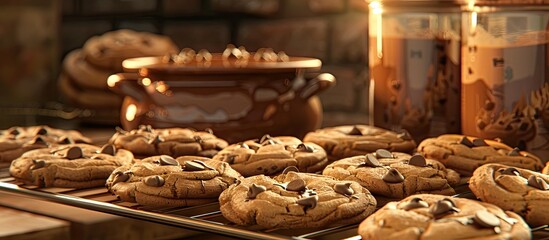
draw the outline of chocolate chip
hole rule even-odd
[[[211,128],[208,128],[204,129],[204,132],[206,132],[213,135],[214,133],[212,129]]]
[[[472,143],[473,143],[473,145],[477,147],[484,146],[490,146],[483,140],[485,139],[477,138],[475,139],[474,139]]]
[[[44,145],[48,145],[45,139],[41,136],[36,136],[36,137],[28,143],[33,144],[37,144]]]
[[[520,151],[520,149],[516,148],[513,149],[506,154],[509,156],[521,156]]]
[[[193,161],[186,161],[184,165],[184,171],[200,171],[205,170],[205,167],[202,165]]]
[[[394,158],[393,154],[389,151],[384,149],[378,149],[377,151],[376,149],[375,156],[378,158]]]
[[[313,195],[313,196],[306,197],[298,199],[296,202],[298,204],[306,207],[307,208],[315,208],[317,204],[318,200],[318,196],[317,195]]]
[[[408,162],[409,166],[410,165],[421,167],[426,167],[427,165],[426,159],[421,155],[417,154],[413,156],[412,156]]]
[[[58,141],[58,143],[63,144],[74,144],[75,142],[72,138],[68,137],[61,137]]]
[[[130,179],[130,175],[124,172],[117,172],[114,177],[112,181],[111,185],[113,185],[120,182],[125,182]]]
[[[421,208],[426,208],[428,207],[428,203],[421,199],[422,198],[415,198],[411,199],[411,200],[403,205],[402,206],[401,208],[407,211],[412,209]]]
[[[167,155],[163,155],[159,157],[159,162],[161,166],[179,166],[179,162],[178,162],[172,157]]]
[[[397,134],[397,137],[405,141],[409,141],[413,139],[412,138],[408,131],[404,130],[403,132]]]
[[[439,217],[453,212],[457,212],[461,211],[457,208],[456,208],[454,204],[451,200],[447,199],[442,199],[444,200],[440,200],[435,204],[434,204],[431,210],[431,212],[434,216],[438,218]]]
[[[504,169],[500,169],[498,170],[502,173],[500,174],[508,175],[517,176],[521,176],[520,172],[515,168],[513,167],[509,167]]]
[[[335,192],[346,196],[349,196],[354,194],[354,190],[350,187],[351,185],[351,183],[347,183],[349,182],[345,183],[336,183],[333,188]]]
[[[314,152],[314,148],[310,146],[303,143],[302,143],[297,146],[297,150],[301,152],[308,152],[310,153]]]
[[[163,142],[164,140],[160,135],[156,135],[154,138],[149,140],[148,144],[157,144]]]
[[[225,162],[227,162],[229,164],[233,164],[237,156],[235,155],[228,155],[225,160]]]
[[[282,172],[282,174],[286,174],[290,172],[300,172],[298,168],[294,166],[289,166],[285,168]]]
[[[484,105],[484,109],[488,111],[492,111],[495,107],[495,103],[489,100],[486,100]]]
[[[214,170],[215,169],[209,166],[204,162],[200,160],[193,160],[191,161],[201,165],[205,168],[206,168],[210,170]]]
[[[382,180],[388,183],[399,183],[404,181],[404,176],[396,169],[392,168],[383,176]]]
[[[471,148],[475,146],[467,137],[463,136],[459,142],[457,143],[465,145],[466,146]]]
[[[306,188],[306,184],[304,180],[302,179],[294,179],[287,184],[286,189],[286,190],[290,191],[294,191],[299,192],[304,191]]]
[[[275,145],[278,143],[273,139],[269,139],[261,143],[263,146],[270,145]]]
[[[31,165],[31,170],[34,170],[42,168],[46,166],[46,162],[43,160],[35,160],[37,159],[33,160],[32,161],[34,165],[32,167]]]
[[[248,145],[245,143],[241,143],[237,145],[237,146],[241,148],[250,149],[249,145]]]
[[[263,144],[265,141],[273,139],[269,134],[266,134],[262,136],[258,143]]]
[[[78,159],[83,157],[83,152],[81,148],[77,146],[72,146],[74,147],[70,147],[67,151],[65,157],[66,158],[70,160]]]
[[[48,133],[47,129],[43,128],[45,127],[41,127],[37,130],[36,135],[47,135]]]
[[[16,128],[12,129],[9,133],[11,135],[16,136],[20,134],[20,131]]]
[[[195,142],[202,144],[203,142],[202,138],[199,136],[195,136],[192,138],[196,141]]]
[[[490,228],[499,227],[501,223],[500,219],[495,215],[485,210],[481,210],[483,211],[477,211],[473,219],[477,224],[481,226],[486,228]]]
[[[106,154],[113,156],[116,154],[116,147],[114,145],[110,144],[107,144],[103,146],[99,152],[99,153]]]
[[[156,175],[154,176],[150,176],[143,179],[143,183],[146,185],[153,187],[160,187],[164,185],[165,181],[161,176]]]
[[[365,159],[366,160],[357,167],[359,167],[363,166],[374,167],[381,167],[384,165],[382,164],[381,164],[373,154],[366,154]]]
[[[351,131],[347,133],[348,135],[361,136],[362,136],[362,132],[360,131],[361,130],[356,127],[358,126],[352,126],[354,127],[350,130]]]
[[[267,190],[265,186],[255,184],[254,182],[251,187],[249,189],[247,195],[248,199],[255,199],[257,196],[259,194],[266,191]]]
[[[534,175],[531,175],[528,179],[528,185],[541,190],[549,190],[549,184],[543,179]]]

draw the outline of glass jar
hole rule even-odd
[[[370,124],[395,131],[407,130],[417,142],[425,138],[446,133],[460,133],[460,77],[461,73],[460,60],[461,17],[459,5],[453,1],[414,1],[390,0],[388,1],[370,1],[369,30],[369,63],[370,75],[369,110]]]
[[[545,159],[549,158],[549,47],[549,6],[541,4],[537,5],[494,5],[499,1],[491,1],[484,5],[480,2],[472,3],[466,7],[463,15],[462,70],[462,126],[464,134],[490,139],[500,138],[505,144],[527,150]]]

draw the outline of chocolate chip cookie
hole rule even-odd
[[[229,146],[218,153],[214,159],[229,163],[236,170],[246,177],[262,174],[267,175],[276,175],[289,166],[296,166],[302,172],[308,172],[312,173],[321,171],[328,163],[326,153],[323,148],[314,143],[306,142],[304,143],[300,140],[294,137],[287,136],[273,137],[266,135],[260,139],[250,140]]]
[[[496,205],[505,210],[512,211],[520,215],[532,226],[544,225],[549,223],[549,216],[548,212],[549,206],[549,175],[539,173],[524,169],[506,166],[499,164],[486,164],[476,169],[469,181],[469,187],[475,195],[483,201]]]
[[[245,178],[239,183],[231,186],[220,195],[219,199],[221,212],[225,218],[239,225],[258,225],[268,228],[302,228],[321,227],[336,224],[347,224],[360,222],[374,211],[376,206],[376,201],[367,189],[352,181],[338,181],[330,177],[315,174],[301,173],[290,171],[273,178],[261,175]]]
[[[370,216],[359,225],[358,232],[362,238],[371,240],[382,239],[496,239],[531,239],[530,229],[521,217],[510,211],[506,212],[494,205],[464,198],[453,198],[441,195],[420,194],[408,197],[399,202],[391,202]]]
[[[75,130],[61,130],[41,125],[43,126],[19,127],[13,127],[4,130],[0,130],[0,162],[9,162],[21,156],[23,153],[33,149],[46,148],[49,146],[53,146],[62,144],[79,143],[91,143],[91,140]]]
[[[459,135],[442,135],[436,138],[430,138],[421,142],[417,151],[423,153],[425,157],[437,160],[441,162],[448,168],[455,170],[463,176],[471,176],[474,170],[483,164],[496,163],[533,170],[540,172],[543,166],[540,159],[532,154],[512,148],[505,144],[496,141]]]
[[[123,166],[115,170],[107,180],[107,186],[110,191],[124,201],[131,202],[136,202],[142,205],[150,206],[171,207],[193,206],[217,201],[220,193],[238,180],[242,176],[226,163],[203,157],[187,156],[180,157],[176,159],[166,155],[148,157],[130,166]]]
[[[330,160],[338,160],[347,157],[362,155],[376,151],[378,149],[386,149],[390,151],[412,153],[417,145],[407,132],[397,133],[387,130],[371,126],[363,125],[355,125],[353,126],[340,126],[321,129],[307,134],[304,139],[305,142],[312,142],[317,144],[324,148],[328,154]]]
[[[323,175],[331,176],[341,180],[349,180],[358,182],[364,187],[370,190],[373,194],[391,198],[401,199],[407,196],[419,193],[431,193],[447,195],[456,194],[452,187],[460,182],[460,177],[458,173],[452,170],[446,168],[438,161],[427,159],[420,155],[409,155],[404,153],[392,152],[383,149],[379,149],[374,153],[342,159],[335,162],[327,166],[323,172]]]
[[[173,157],[186,156],[199,156],[212,157],[220,150],[228,146],[227,142],[217,137],[210,132],[202,131],[197,131],[185,128],[173,128],[155,129],[148,125],[142,125],[137,129],[126,131],[119,129],[111,138],[109,142],[119,148],[126,149],[132,152],[137,156],[144,157],[162,155],[168,155]]]
[[[69,144],[60,146],[33,150],[25,153],[19,158],[13,161],[10,167],[10,174],[15,178],[28,184],[44,187],[88,188],[92,187],[103,186],[106,180],[114,169],[125,164],[130,164],[133,160],[133,156],[131,152],[121,149],[117,149],[112,145],[106,145],[101,148],[96,146],[85,144]]]

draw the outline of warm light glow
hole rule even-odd
[[[476,0],[468,0],[467,3],[468,10],[473,10],[475,6],[476,2]]]
[[[377,57],[381,59],[383,56],[383,45],[382,38],[383,40],[382,34],[383,36],[382,25],[382,19],[383,7],[380,1],[372,1],[369,5],[371,15],[374,19],[372,20],[376,22],[376,49]]]
[[[137,108],[136,105],[132,104],[130,104],[127,108],[125,116],[126,119],[131,122],[132,121],[134,120],[137,112]]]
[[[142,85],[145,86],[149,86],[151,84],[151,80],[148,78],[143,78],[141,81]]]
[[[471,20],[470,33],[474,33],[476,31],[477,23],[478,25],[477,18],[477,12],[473,11],[472,13],[471,11]]]
[[[161,82],[157,82],[156,85],[156,90],[161,93],[165,93],[168,89],[168,87],[165,83],[164,85],[164,82],[160,81]]]
[[[109,76],[107,80],[107,82],[108,86],[112,88],[113,87],[117,84],[116,83],[120,81],[122,79],[116,74]]]
[[[383,11],[382,4],[378,1],[373,1],[369,4],[370,10],[371,8],[371,13],[376,14],[381,14]]]

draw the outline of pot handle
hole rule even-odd
[[[308,81],[306,85],[302,88],[299,94],[299,96],[303,99],[307,99],[326,90],[330,88],[336,84],[336,80],[334,76],[332,74],[328,73],[321,73],[314,78]]]
[[[123,96],[129,96],[140,102],[148,100],[148,95],[143,87],[138,82],[140,76],[136,73],[117,73],[119,74],[114,74],[108,77],[107,82],[108,87],[112,91]]]

